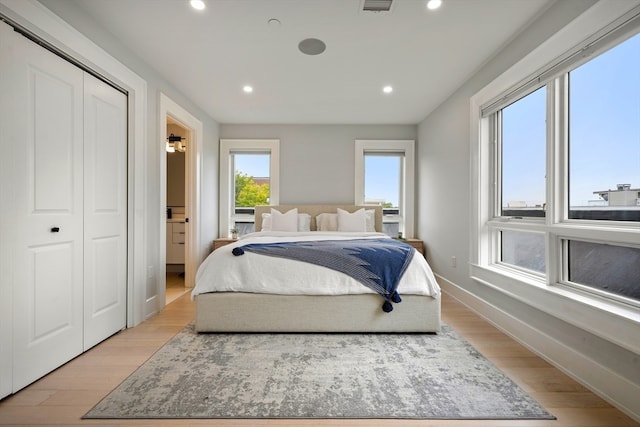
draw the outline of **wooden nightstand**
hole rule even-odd
[[[402,239],[400,240],[412,246],[420,253],[424,256],[425,254],[423,241],[418,239],[414,239],[413,238],[409,239]]]
[[[226,245],[237,241],[237,239],[229,238],[218,238],[213,241],[213,249],[214,251],[219,248]]]

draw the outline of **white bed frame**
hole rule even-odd
[[[248,293],[219,292],[196,295],[196,310],[195,329],[200,332],[439,332],[441,324],[441,303],[440,298],[416,295],[402,295],[402,303],[398,304],[392,312],[386,313],[381,310],[380,296],[372,294],[325,296],[260,294]],[[255,212],[255,230],[261,230],[262,213],[268,213],[272,207],[283,213],[293,208],[298,208],[299,213],[309,213],[312,218],[311,229],[315,230],[315,216],[321,213],[334,213],[340,208],[353,212],[363,207],[375,210],[375,230],[382,230],[382,208],[378,206],[332,205],[281,205],[277,206],[257,206]]]

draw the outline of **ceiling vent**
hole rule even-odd
[[[391,8],[393,0],[363,0],[362,7],[362,11],[373,12],[389,12]]]

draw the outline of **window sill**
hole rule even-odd
[[[640,355],[640,310],[634,307],[603,298],[561,285],[548,286],[541,281],[533,278],[525,277],[512,271],[498,267],[489,267],[477,265],[471,265],[470,270],[472,279],[501,292],[515,299],[627,349]]]

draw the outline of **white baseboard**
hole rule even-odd
[[[607,367],[591,359],[583,354],[498,308],[443,277],[436,274],[442,290],[456,299],[506,334],[577,381],[640,423],[640,384],[636,384],[621,376]]]

